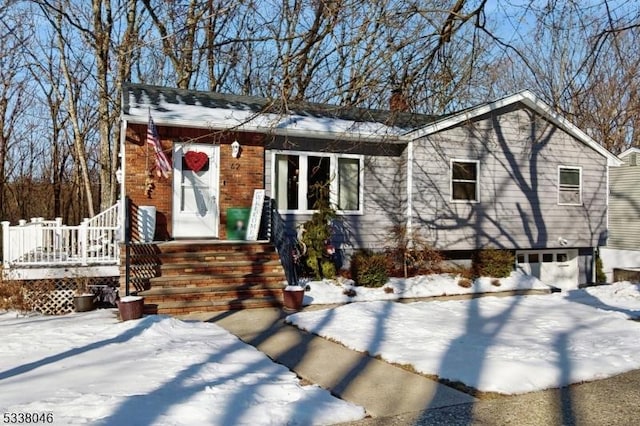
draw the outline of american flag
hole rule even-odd
[[[147,131],[147,143],[153,147],[155,155],[156,171],[158,175],[163,177],[168,178],[169,174],[171,170],[171,164],[162,150],[162,148],[156,126],[150,114],[149,119]]]

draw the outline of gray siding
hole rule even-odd
[[[640,166],[622,166],[610,168],[610,194],[609,217],[609,230],[607,243],[607,247],[618,249],[640,250],[640,209]]]
[[[364,174],[363,181],[364,187],[363,214],[340,215],[340,220],[336,222],[334,242],[347,251],[359,248],[365,248],[378,249],[390,244],[389,237],[390,229],[395,225],[406,221],[407,202],[406,195],[406,149],[399,156],[391,155],[364,155]],[[272,172],[273,150],[267,150],[265,161],[265,186],[267,195],[272,197],[272,185],[273,179]],[[311,217],[307,214],[290,214],[285,217],[288,227],[292,230]]]
[[[467,250],[485,247],[513,249],[534,249],[559,247],[559,237],[566,239],[571,247],[593,247],[603,242],[606,235],[606,191],[607,159],[519,104],[415,141],[413,224],[440,250]],[[478,203],[450,202],[450,159],[479,160],[480,199]],[[558,168],[560,166],[580,166],[582,170],[582,206],[558,206]]]

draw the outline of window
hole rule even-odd
[[[568,167],[560,166],[559,171],[558,200],[558,204],[565,205],[582,205],[581,194],[581,168],[577,167]]]
[[[478,186],[478,161],[452,160],[451,163],[451,199],[454,201],[479,201]]]
[[[294,211],[311,211],[315,209],[319,202],[328,197],[330,202],[338,211],[352,213],[360,213],[362,208],[362,156],[330,154],[288,152],[286,153],[276,153],[274,157],[274,194],[279,210]]]

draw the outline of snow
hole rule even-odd
[[[287,321],[305,330],[337,341],[350,348],[368,353],[394,363],[412,365],[417,371],[453,381],[459,381],[480,391],[517,394],[603,378],[640,368],[640,353],[636,344],[640,339],[640,323],[628,319],[640,317],[640,285],[625,282],[553,294],[504,297],[485,297],[468,300],[424,301],[404,304],[381,300],[349,304],[332,309],[298,313],[287,317]],[[457,291],[449,277],[431,277],[433,286]],[[371,294],[356,286],[362,300],[372,300]],[[422,293],[421,284],[416,284],[417,289],[405,288],[405,294]],[[427,278],[422,277],[414,280],[403,280],[404,284],[423,283]],[[321,286],[327,283],[311,283],[311,287]]]
[[[55,424],[140,425],[173,425],[290,424],[294,425],[325,424],[359,419],[364,416],[363,408],[338,399],[317,386],[302,386],[294,374],[215,324],[183,321],[163,316],[149,316],[136,321],[117,322],[114,310],[99,310],[92,312],[56,317],[18,315],[14,312],[0,314],[0,327],[3,339],[0,348],[0,412],[29,413],[53,413]]]
[[[0,412],[52,413],[56,424],[136,425],[331,424],[364,418],[364,408],[338,399],[316,385],[303,386],[293,373],[213,323],[189,322],[163,316],[148,316],[138,320],[118,322],[113,308],[56,317],[0,312],[1,343],[0,348]],[[355,288],[356,296],[348,299],[342,292],[355,287],[350,280],[310,282],[304,300],[315,303],[361,302],[289,315],[286,320],[298,326],[391,362],[412,365],[416,370],[486,391],[515,394],[602,378],[640,368],[640,323],[628,319],[640,317],[640,285],[627,282],[543,295],[474,298],[470,300],[437,300],[400,303],[385,299],[546,288],[538,280],[516,273],[496,286],[488,279],[477,280],[470,289],[457,286],[457,277],[440,275],[390,280],[386,286],[394,290]]]
[[[120,302],[127,303],[132,302],[139,301],[143,299],[143,297],[139,296],[125,296],[120,298]]]
[[[404,278],[392,278],[381,288],[368,288],[356,286],[352,280],[345,279],[316,281],[309,283],[309,290],[305,294],[303,305],[342,303],[378,300],[396,300],[404,298],[412,298],[479,293],[487,293],[520,290],[549,290],[549,287],[534,277],[514,270],[509,277],[498,280],[497,285],[492,284],[493,279],[486,277],[476,279],[469,288],[458,286],[460,276],[448,274],[437,274]],[[344,293],[355,290],[355,297]]]
[[[310,132],[343,133],[350,133],[365,136],[397,136],[404,133],[404,129],[385,125],[381,123],[350,120],[312,115],[263,113],[258,113],[248,108],[243,109],[231,102],[223,108],[219,107],[209,107],[199,104],[189,105],[177,95],[177,103],[167,101],[161,93],[159,102],[153,103],[145,93],[137,102],[134,96],[130,94],[128,115],[132,117],[142,117],[146,120],[150,112],[156,124],[165,124],[196,123],[201,126],[218,128],[251,129],[259,128]]]

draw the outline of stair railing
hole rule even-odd
[[[297,238],[295,234],[288,231],[285,221],[279,214],[275,201],[271,198],[267,197],[265,204],[269,211],[269,240],[276,248],[279,254],[280,260],[284,270],[289,285],[299,285],[296,262],[299,258],[296,254]]]

